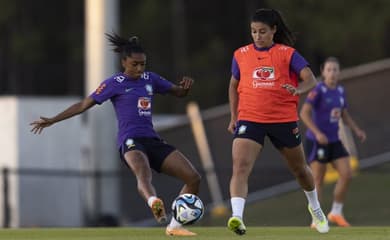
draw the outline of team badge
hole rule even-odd
[[[296,138],[298,139],[300,137],[299,128],[297,127],[293,129],[292,130],[292,134],[295,135]]]
[[[145,85],[146,92],[147,90],[148,95],[153,95],[153,89],[152,85],[148,84]]]
[[[130,139],[127,139],[126,143],[125,143],[128,148],[129,150],[130,148],[135,146],[134,141],[135,140],[128,138]]]
[[[241,125],[238,130],[238,134],[240,135],[246,133],[247,126],[245,125]]]

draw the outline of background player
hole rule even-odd
[[[335,170],[339,173],[339,177],[334,189],[332,209],[328,215],[328,220],[335,223],[340,226],[346,227],[350,225],[344,217],[342,211],[348,186],[352,175],[352,171],[349,160],[348,154],[341,141],[338,134],[339,130],[339,123],[340,119],[351,128],[358,138],[363,142],[366,138],[365,132],[361,130],[352,118],[347,109],[347,105],[344,88],[338,84],[340,69],[339,61],[334,57],[330,57],[325,60],[321,69],[323,80],[309,94],[301,110],[300,115],[302,120],[308,128],[306,135],[307,138],[305,146],[308,161],[312,170],[316,186],[319,196],[321,196],[323,182],[326,171],[326,164],[331,163]]]

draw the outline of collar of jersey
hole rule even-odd
[[[142,79],[142,76],[138,78],[133,78],[122,72],[121,71],[121,75],[125,77],[127,79],[125,80],[136,81]]]
[[[273,44],[269,47],[266,47],[258,48],[255,44],[254,42],[253,45],[255,49],[255,50],[260,51],[267,51],[272,48],[275,44],[276,43],[271,43]]]

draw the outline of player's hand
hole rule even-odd
[[[184,76],[180,82],[179,81],[179,85],[185,90],[187,90],[191,89],[192,85],[193,85],[194,81],[191,77]]]
[[[298,89],[292,85],[290,84],[284,84],[280,87],[284,88],[293,95],[296,96],[296,95],[300,95],[300,93]]]
[[[315,137],[318,143],[322,145],[326,145],[328,144],[328,140],[326,136],[327,135],[325,135],[322,133],[319,133],[315,134]]]
[[[366,135],[365,131],[361,130],[362,129],[357,129],[355,132],[356,135],[362,143],[363,142],[366,140]]]
[[[231,120],[229,124],[227,129],[230,133],[234,134],[234,133],[236,129],[236,120]]]
[[[51,126],[54,122],[51,118],[41,117],[40,118],[40,119],[29,124],[32,126],[33,126],[31,130],[34,134],[40,134],[43,130],[45,128]]]

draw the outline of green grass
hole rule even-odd
[[[390,226],[390,206],[389,202],[390,196],[390,162],[374,168],[371,168],[360,172],[352,179],[344,208],[344,213],[350,223],[354,226]],[[247,205],[244,214],[244,218],[246,226],[307,226],[311,223],[311,219],[307,209],[307,201],[302,191],[298,190],[270,199]],[[332,200],[332,195],[334,184],[325,185],[322,203],[322,208],[326,214],[330,211]],[[214,218],[207,216],[199,223],[203,226],[225,226],[228,217]]]
[[[321,234],[309,228],[310,218],[306,208],[306,199],[301,191],[295,191],[287,194],[248,205],[245,211],[245,223],[247,227],[247,234],[243,236],[238,236],[226,229],[227,216],[215,219],[206,216],[196,226],[190,229],[199,234],[195,237],[172,237],[176,239],[197,239],[214,240],[245,239],[278,240],[325,240],[329,239],[336,240],[390,240],[390,207],[389,203],[390,195],[390,164],[385,164],[377,167],[362,171],[354,178],[349,191],[348,198],[345,208],[345,214],[354,227],[348,228],[341,228],[332,226],[329,234]],[[165,235],[165,228],[154,228],[50,228],[18,229],[6,229],[0,230],[0,240],[126,240],[132,239],[143,240],[171,239]],[[323,205],[324,211],[328,212],[331,205],[331,197],[334,184],[325,186]],[[224,227],[209,227],[211,225]]]
[[[390,227],[362,227],[340,228],[333,228],[328,234],[321,234],[307,227],[249,227],[246,235],[242,236],[238,236],[222,227],[196,227],[191,229],[199,234],[195,237],[173,237],[175,239],[191,239],[218,240],[241,239],[281,240],[310,240],[314,239],[319,240],[335,239],[348,240],[381,240],[390,239]],[[55,228],[51,229],[45,228],[40,229],[22,229],[0,230],[0,239],[15,240],[108,240],[123,240],[134,239],[141,240],[145,239],[150,240],[168,239],[172,237],[165,236],[164,232],[164,228],[87,228],[61,229]]]

